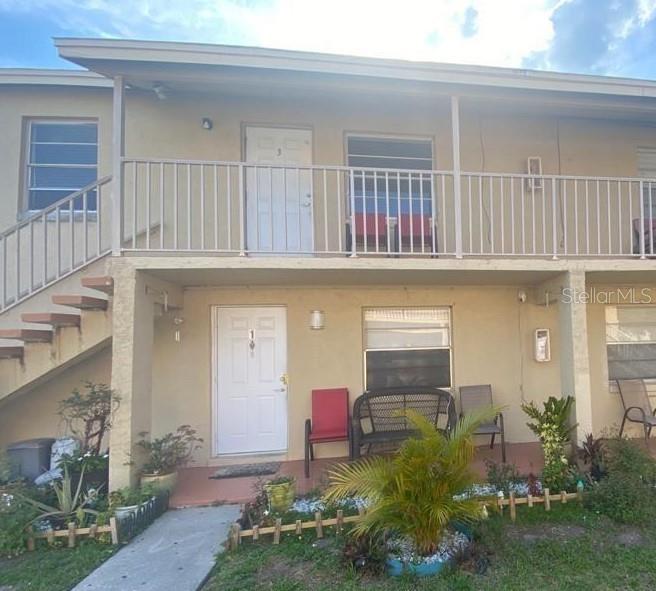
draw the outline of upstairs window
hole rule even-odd
[[[611,381],[621,379],[656,379],[656,307],[649,305],[637,305],[635,306],[606,306],[606,340],[609,378]]]
[[[407,386],[429,386],[449,388],[451,384],[451,351],[450,308],[375,308],[364,311],[366,389]]]
[[[98,154],[98,144],[97,123],[88,121],[32,120],[28,122],[28,144],[26,180],[27,186],[27,208],[31,211],[40,210],[94,182],[97,178]],[[89,192],[87,199],[87,209],[93,212],[96,208],[96,192]],[[75,209],[80,210],[84,208],[83,198],[75,201]]]
[[[371,136],[347,136],[347,162],[349,167],[355,168],[352,185],[355,198],[356,213],[385,213],[393,217],[407,213],[431,215],[431,176],[429,172],[433,170],[433,153],[431,139],[388,138]]]

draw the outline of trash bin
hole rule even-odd
[[[50,468],[50,454],[52,445],[56,439],[52,438],[38,438],[36,439],[26,440],[10,444],[7,449],[7,453],[10,463],[16,472],[15,476],[25,478],[31,481]]]

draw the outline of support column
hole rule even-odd
[[[587,319],[587,308],[585,294],[586,283],[584,271],[570,271],[565,274],[559,301],[560,327],[560,363],[562,396],[570,395],[575,397],[575,412],[578,425],[576,432],[576,439],[581,443],[585,434],[593,432],[592,399],[589,361]]]
[[[141,431],[151,431],[151,406],[152,360],[154,325],[154,304],[147,292],[143,274],[138,271],[125,259],[121,259],[119,264],[113,264],[114,285],[112,365],[111,386],[121,397],[121,402],[115,416],[110,436],[110,490],[136,484],[137,465],[125,465],[136,458],[134,446]]]
[[[451,114],[452,136],[453,166],[454,202],[455,248],[456,257],[461,259],[463,255],[462,236],[462,210],[461,187],[460,141],[460,126],[459,103],[459,97],[455,96],[451,96]]]
[[[115,257],[120,254],[123,237],[123,158],[125,154],[125,119],[124,96],[125,88],[123,76],[114,77],[112,123],[112,230],[111,239],[112,253]]]

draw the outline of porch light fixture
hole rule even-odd
[[[324,329],[325,325],[325,313],[321,310],[312,310],[310,313],[310,328],[313,330],[320,330]]]
[[[207,130],[211,130],[213,127],[213,121],[212,119],[207,117],[203,117],[202,119],[202,123],[201,124],[203,129]]]

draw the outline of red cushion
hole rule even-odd
[[[409,238],[412,233],[413,237],[421,237],[423,232],[424,237],[428,238],[432,236],[431,220],[430,216],[415,214],[401,214],[400,223],[401,233],[402,239]],[[412,228],[410,221],[412,218]]]
[[[332,389],[320,389],[312,390],[312,430],[311,439],[318,437],[322,439],[337,437],[342,437],[346,438],[348,427],[348,417],[349,413],[348,402],[348,388],[334,388]]]
[[[357,237],[362,237],[366,235],[368,237],[387,237],[387,217],[383,214],[367,214],[357,213],[354,215],[355,221],[355,232]],[[376,228],[376,220],[378,220],[378,228]]]

